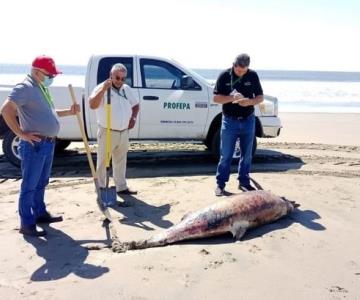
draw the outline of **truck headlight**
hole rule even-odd
[[[277,116],[278,112],[278,102],[277,98],[268,96],[265,96],[263,102],[259,104],[259,109],[261,113],[262,116]]]

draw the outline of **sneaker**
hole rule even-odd
[[[43,223],[47,224],[52,223],[59,222],[63,221],[63,217],[61,216],[53,216],[49,213],[47,211],[47,213],[41,216],[36,218],[36,224],[43,224]]]
[[[38,230],[36,225],[22,225],[20,228],[19,233],[24,234],[22,235],[35,236],[45,236],[47,234],[45,230]]]
[[[243,185],[239,184],[239,190],[242,190],[244,192],[252,191],[257,190],[249,184],[247,185]]]
[[[137,191],[129,189],[129,188],[126,189],[121,191],[117,191],[117,194],[118,196],[123,195],[136,195],[137,193]]]
[[[225,193],[224,188],[222,188],[218,186],[215,190],[215,195],[219,197],[220,196],[224,196]]]

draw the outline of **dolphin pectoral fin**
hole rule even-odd
[[[232,233],[234,238],[238,241],[240,240],[243,235],[244,235],[246,231],[246,227],[240,225],[236,226],[234,224],[231,230],[231,234]]]

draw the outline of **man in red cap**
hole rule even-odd
[[[11,92],[1,108],[1,113],[10,129],[20,138],[19,148],[19,153],[21,157],[22,180],[19,201],[19,213],[21,222],[20,233],[33,236],[41,236],[47,233],[43,230],[37,228],[36,224],[58,222],[62,221],[62,216],[54,217],[46,209],[44,198],[45,188],[49,181],[54,152],[55,140],[59,130],[59,117],[74,115],[80,111],[79,105],[72,105],[70,109],[64,110],[56,110],[50,93],[48,88],[52,83],[55,76],[62,73],[57,68],[52,58],[47,56],[39,56],[33,61],[30,75],[28,75],[22,83],[17,84]]]

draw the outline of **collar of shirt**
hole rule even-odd
[[[118,88],[113,85],[112,86],[112,90],[118,95],[126,99],[127,99],[124,88],[124,85],[123,85],[119,88]]]

